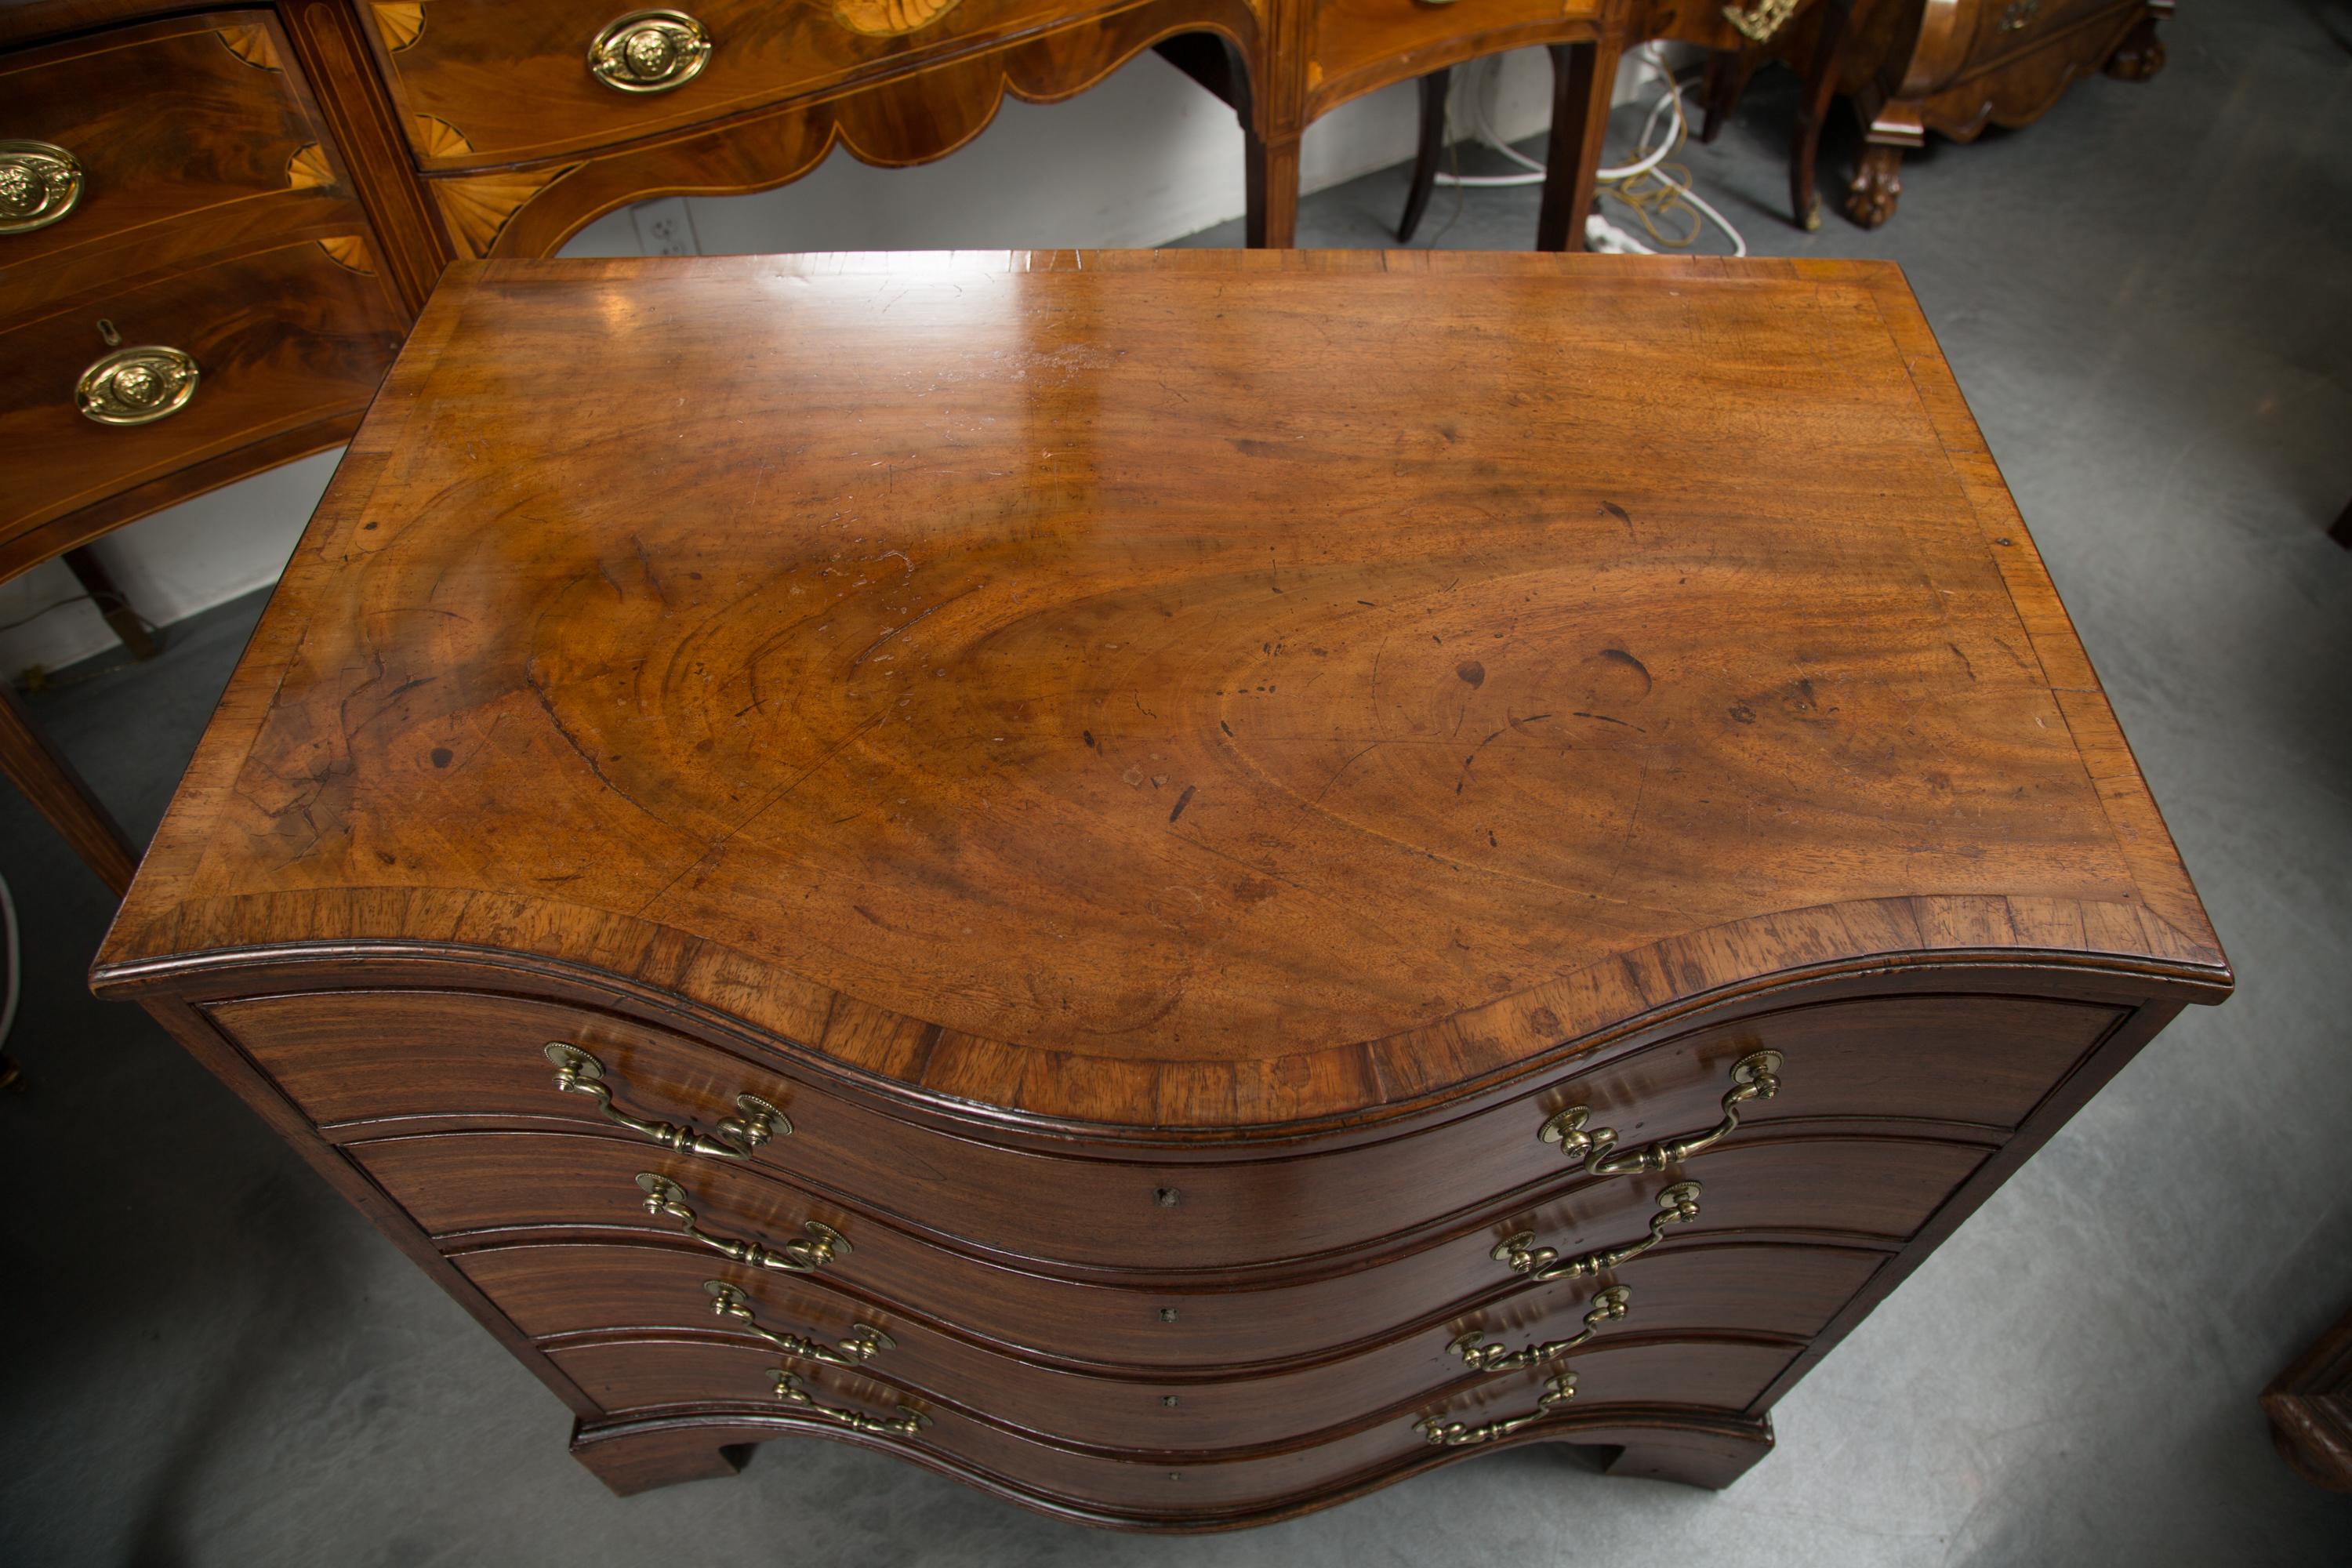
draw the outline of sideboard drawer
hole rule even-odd
[[[2055,34],[2082,24],[2102,11],[2111,14],[2119,28],[2128,11],[2136,20],[2141,7],[2118,4],[2118,0],[1977,0],[1974,35],[1969,51],[1969,69],[1990,65],[2008,57],[2034,48]]]
[[[1790,1138],[1713,1150],[1689,1162],[1685,1178],[1702,1184],[1696,1215],[1660,1223],[1669,1177],[1586,1183],[1556,1198],[1472,1225],[1399,1256],[1354,1258],[1313,1272],[1050,1275],[931,1244],[870,1215],[793,1188],[760,1171],[696,1160],[611,1138],[557,1133],[458,1133],[373,1140],[346,1150],[421,1226],[450,1249],[572,1235],[669,1239],[684,1233],[676,1215],[649,1215],[640,1175],[668,1180],[703,1233],[777,1251],[801,1247],[826,1226],[848,1243],[813,1269],[824,1281],[1003,1347],[1073,1363],[1125,1367],[1249,1366],[1370,1342],[1536,1289],[1496,1248],[1520,1232],[1562,1258],[1657,1237],[1661,1257],[1678,1243],[1713,1235],[1892,1248],[1915,1232],[1984,1156],[1979,1145],[1894,1138]]]
[[[1316,1447],[1110,1455],[1045,1443],[901,1394],[876,1378],[830,1369],[799,1374],[807,1394],[826,1407],[889,1421],[903,1406],[921,1414],[924,1424],[911,1435],[883,1436],[881,1446],[937,1457],[958,1471],[1047,1478],[1041,1488],[1073,1503],[1108,1506],[1127,1513],[1162,1512],[1197,1523],[1204,1513],[1262,1506],[1311,1487],[1339,1484],[1427,1458],[1436,1452],[1419,1424],[1423,1416],[1470,1425],[1533,1414],[1549,1373],[1520,1372],[1385,1417]],[[1769,1342],[1701,1339],[1614,1347],[1577,1358],[1574,1395],[1557,1408],[1559,1435],[1571,1438],[1579,1426],[1604,1426],[1608,1408],[1675,1406],[1738,1413],[1757,1400],[1793,1359],[1792,1348]],[[745,1406],[789,1416],[791,1410],[772,1396],[772,1358],[746,1347],[655,1336],[554,1349],[551,1359],[592,1397],[614,1413],[680,1406]],[[812,1415],[809,1429],[822,1434],[838,1426]]]
[[[732,1289],[759,1326],[862,1361],[862,1370],[915,1396],[955,1404],[1056,1440],[1111,1447],[1216,1448],[1304,1436],[1409,1402],[1444,1396],[1508,1370],[1474,1371],[1453,1345],[1470,1329],[1503,1351],[1566,1341],[1584,1331],[1597,1287],[1589,1281],[1530,1293],[1342,1358],[1240,1377],[1103,1376],[995,1352],[909,1314],[848,1296],[818,1275],[796,1277],[748,1268],[671,1245],[575,1243],[491,1247],[457,1255],[454,1261],[527,1334],[545,1342],[651,1331],[751,1339],[739,1320],[715,1314],[710,1282]],[[1801,1340],[1820,1331],[1884,1261],[1884,1254],[1861,1249],[1719,1243],[1639,1259],[1620,1271],[1625,1315],[1599,1322],[1585,1345],[1657,1335],[1737,1331]],[[804,1370],[823,1361],[771,1348],[766,1365]],[[763,1368],[726,1397],[763,1398],[771,1373]],[[1560,1363],[1570,1366],[1590,1352],[1580,1344]]]
[[[401,343],[404,324],[378,277],[363,239],[354,234],[334,243],[301,241],[99,299],[83,310],[56,312],[0,333],[0,448],[11,453],[5,500],[0,502],[0,540],[144,481],[309,423],[363,412]],[[77,386],[87,372],[117,352],[158,347],[183,353],[198,373],[184,405],[150,422],[117,426],[97,422],[81,413]],[[111,322],[121,348],[105,342],[100,321]]]
[[[404,109],[417,159],[425,169],[455,169],[549,159],[721,118],[768,104],[912,71],[938,57],[1118,8],[1105,0],[680,0],[675,10],[649,14],[623,0],[435,0],[429,5],[371,5],[378,51]],[[625,38],[607,29],[650,14],[689,17],[704,37],[675,32],[639,58],[673,73],[646,85],[614,86],[591,69],[591,50],[602,36],[625,51]]]
[[[0,205],[0,318],[16,318],[47,301],[113,279],[152,274],[231,247],[249,247],[299,233],[351,233],[364,227],[306,85],[294,70],[273,10],[222,11],[111,30],[0,58],[0,172],[9,184]]]
[[[1466,1117],[1419,1131],[1332,1151],[1318,1159],[1119,1160],[1030,1152],[905,1122],[790,1079],[751,1058],[605,1013],[529,999],[451,992],[299,993],[211,1003],[206,1010],[260,1063],[311,1121],[346,1140],[436,1127],[515,1128],[562,1123],[609,1130],[592,1097],[558,1091],[544,1046],[567,1043],[594,1056],[615,1106],[643,1120],[714,1131],[747,1091],[779,1106],[793,1130],[753,1149],[750,1163],[857,1206],[1008,1254],[1063,1264],[1172,1269],[1275,1262],[1352,1248],[1569,1178],[1576,1167],[1540,1135],[1547,1122],[1581,1105],[1588,1139],[1612,1132],[1617,1154],[1718,1126],[1737,1064],[1758,1049],[1783,1053],[1777,1094],[1742,1104],[1737,1141],[1777,1121],[1923,1121],[1999,1134],[2016,1125],[2120,1016],[2111,1007],[1995,995],[1892,997],[1821,1004],[1695,1030]],[[1965,1076],[1935,1070],[1956,1051],[1972,1063]]]
[[[1528,43],[1549,42],[1558,35],[1538,36],[1532,30],[1553,26],[1564,19],[1601,15],[1601,0],[1473,0],[1460,5],[1433,0],[1322,0],[1312,7],[1310,58],[1306,74],[1310,112],[1382,85],[1419,77],[1433,68],[1506,47],[1513,30],[1531,31]]]

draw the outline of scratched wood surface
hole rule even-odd
[[[1111,1125],[1232,1129],[1372,1113],[1535,1068],[1604,1029],[1703,997],[1893,962],[2072,964],[2206,1001],[2227,991],[2227,964],[2027,534],[1898,270],[1885,265],[1367,253],[1061,253],[460,264],[443,283],[316,515],[100,955],[100,987],[136,991],[191,956],[236,949],[500,950],[663,991],[840,1069],[984,1105]]]

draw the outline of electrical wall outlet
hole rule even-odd
[[[642,251],[648,256],[674,257],[700,255],[700,251],[688,205],[684,197],[668,197],[635,205],[630,211]]]

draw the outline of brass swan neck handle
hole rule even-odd
[[[900,1404],[897,1418],[881,1417],[851,1409],[820,1404],[795,1373],[780,1369],[774,1374],[775,1388],[778,1398],[824,1420],[856,1430],[885,1436],[912,1436],[931,1423],[927,1415],[910,1406]]]
[[[1591,1109],[1582,1105],[1569,1107],[1546,1121],[1538,1131],[1541,1142],[1557,1144],[1572,1163],[1581,1162],[1589,1173],[1602,1176],[1660,1173],[1720,1141],[1739,1127],[1742,1106],[1775,1097],[1780,1087],[1781,1053],[1767,1049],[1749,1053],[1732,1065],[1732,1086],[1721,1100],[1722,1119],[1716,1127],[1701,1132],[1659,1141],[1637,1149],[1610,1153],[1619,1138],[1614,1129],[1590,1127]]]
[[[1490,1256],[1534,1281],[1542,1282],[1597,1275],[1619,1266],[1657,1246],[1670,1226],[1693,1221],[1700,1215],[1700,1184],[1685,1181],[1671,1184],[1658,1194],[1659,1211],[1652,1216],[1647,1236],[1637,1241],[1562,1258],[1555,1248],[1535,1246],[1532,1231],[1522,1231],[1507,1237],[1493,1247]]]
[[[1492,1441],[1538,1423],[1574,1397],[1577,1380],[1575,1372],[1563,1372],[1547,1379],[1545,1391],[1533,1412],[1475,1426],[1461,1422],[1444,1422],[1426,1416],[1415,1424],[1428,1443],[1436,1446],[1470,1446]]]
[[[1583,1331],[1567,1339],[1528,1345],[1513,1352],[1499,1344],[1484,1343],[1482,1331],[1474,1328],[1458,1336],[1447,1348],[1473,1369],[1484,1373],[1539,1365],[1554,1361],[1593,1338],[1605,1323],[1625,1318],[1630,1311],[1630,1288],[1616,1284],[1596,1293],[1585,1316]]]
[[[690,1127],[636,1116],[616,1105],[607,1068],[594,1055],[568,1042],[549,1041],[541,1052],[556,1068],[555,1086],[559,1090],[583,1095],[595,1100],[604,1118],[673,1151],[740,1161],[749,1160],[753,1150],[775,1137],[790,1135],[793,1128],[785,1114],[762,1098],[747,1092],[736,1096],[735,1106],[740,1115],[720,1121],[715,1136],[700,1132]]]
[[[837,1347],[813,1338],[770,1329],[760,1323],[744,1290],[728,1282],[710,1279],[702,1287],[711,1299],[713,1312],[772,1345],[788,1356],[844,1367],[856,1367],[882,1352],[896,1348],[896,1342],[882,1329],[863,1321],[856,1322]]]
[[[798,1273],[813,1272],[852,1250],[846,1238],[832,1227],[815,1220],[803,1222],[806,1237],[772,1247],[759,1242],[714,1234],[701,1229],[687,1192],[676,1182],[654,1173],[639,1173],[634,1179],[646,1194],[643,1205],[650,1215],[677,1220],[685,1235],[743,1266]]]

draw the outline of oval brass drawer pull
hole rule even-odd
[[[636,1117],[615,1105],[604,1065],[593,1054],[565,1042],[548,1041],[541,1051],[556,1068],[555,1085],[560,1090],[583,1094],[596,1100],[603,1117],[674,1151],[736,1160],[748,1160],[753,1149],[777,1136],[789,1136],[793,1129],[788,1118],[769,1101],[750,1093],[738,1094],[735,1104],[741,1116],[720,1121],[716,1137],[701,1133],[689,1127]]]
[[[845,1367],[855,1367],[884,1351],[896,1348],[894,1341],[882,1329],[859,1321],[836,1348],[812,1338],[773,1331],[760,1324],[745,1293],[740,1288],[720,1279],[705,1280],[704,1289],[711,1298],[714,1314],[735,1321],[746,1331],[772,1344],[785,1355]]]
[[[79,413],[97,423],[122,426],[141,425],[165,417],[184,406],[195,393],[200,373],[193,358],[178,349],[155,345],[120,348],[90,364],[78,380],[75,395]]]
[[[1534,1247],[1532,1231],[1521,1231],[1496,1244],[1489,1255],[1538,1283],[1595,1275],[1623,1264],[1657,1245],[1670,1226],[1694,1221],[1700,1215],[1700,1184],[1687,1180],[1668,1186],[1658,1194],[1659,1212],[1651,1217],[1648,1236],[1638,1241],[1563,1258],[1554,1248]]]
[[[588,68],[598,80],[619,91],[641,94],[662,93],[682,87],[702,71],[714,45],[708,29],[690,15],[670,10],[643,10],[626,15],[607,25],[592,42],[588,54]]]
[[[699,1228],[687,1192],[674,1181],[653,1173],[638,1173],[635,1181],[646,1194],[643,1205],[650,1215],[676,1219],[686,1235],[741,1265],[798,1273],[814,1272],[838,1257],[847,1256],[852,1249],[846,1238],[827,1225],[813,1220],[803,1222],[806,1237],[773,1248],[758,1242],[714,1235]]]
[[[1722,1121],[1713,1129],[1613,1154],[1610,1153],[1619,1136],[1612,1128],[1589,1128],[1590,1108],[1580,1105],[1563,1110],[1545,1121],[1538,1132],[1541,1142],[1558,1144],[1571,1163],[1582,1161],[1590,1173],[1605,1176],[1658,1172],[1710,1146],[1738,1128],[1740,1107],[1752,1100],[1771,1099],[1780,1089],[1780,1052],[1766,1049],[1745,1055],[1732,1068],[1733,1087],[1722,1097]]]
[[[929,1417],[908,1405],[899,1405],[898,1418],[887,1418],[819,1403],[794,1373],[780,1369],[774,1374],[776,1394],[780,1399],[829,1422],[861,1431],[881,1435],[912,1436],[929,1424]]]
[[[1439,1446],[1469,1446],[1491,1441],[1537,1423],[1575,1397],[1577,1373],[1563,1372],[1547,1380],[1546,1390],[1534,1411],[1522,1415],[1472,1426],[1460,1422],[1443,1422],[1433,1417],[1424,1417],[1416,1424],[1429,1444]]]
[[[84,172],[72,153],[58,145],[33,140],[0,140],[0,234],[29,233],[60,221],[73,210],[84,189]]]
[[[1594,1296],[1581,1331],[1568,1339],[1532,1344],[1512,1352],[1499,1344],[1483,1343],[1483,1331],[1475,1329],[1465,1331],[1452,1342],[1448,1348],[1474,1370],[1488,1373],[1539,1365],[1554,1361],[1594,1337],[1604,1323],[1627,1317],[1630,1308],[1630,1289],[1620,1284],[1602,1289]]]

